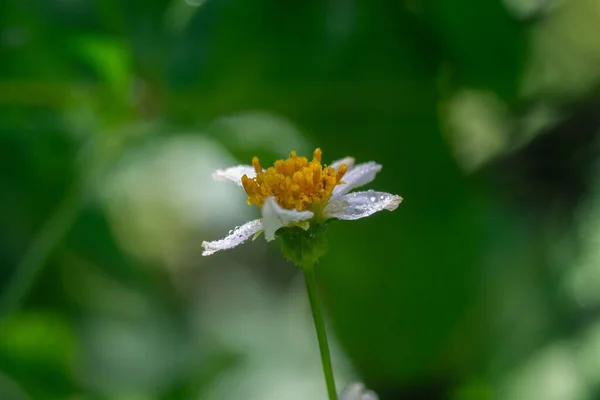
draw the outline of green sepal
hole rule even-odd
[[[261,230],[257,231],[254,235],[253,234],[252,241],[255,241],[263,232],[262,228]]]
[[[307,230],[300,227],[290,227],[282,228],[275,233],[280,240],[283,256],[303,268],[311,268],[321,256],[325,254],[328,249],[327,239],[326,237],[327,225],[324,223],[319,224],[311,223]]]

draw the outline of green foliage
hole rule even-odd
[[[139,1],[6,1],[0,2],[0,317],[0,395],[17,392],[35,399],[105,398],[110,399],[281,398],[278,388],[291,388],[285,365],[295,365],[296,400],[312,382],[300,342],[278,342],[294,335],[284,326],[302,319],[290,298],[297,269],[284,260],[276,246],[258,240],[226,254],[202,258],[200,242],[222,236],[231,227],[257,217],[237,188],[210,181],[211,170],[250,161],[257,154],[265,165],[295,149],[304,154],[319,145],[325,162],[347,156],[384,165],[370,188],[400,194],[405,200],[395,213],[383,212],[364,220],[328,224],[326,255],[324,225],[278,232],[285,256],[297,263],[320,260],[316,272],[335,339],[359,376],[384,399],[406,398],[505,399],[546,398],[543,388],[569,398],[591,399],[600,382],[592,355],[597,347],[597,221],[598,215],[597,142],[600,71],[594,67],[600,53],[596,1],[543,2],[454,0],[280,2],[275,0]],[[253,342],[276,350],[255,355]],[[334,365],[342,380],[352,378],[335,360]],[[555,388],[553,371],[561,371],[563,385]],[[536,6],[525,18],[513,10]]]
[[[12,376],[28,389],[32,396],[42,398],[58,398],[68,395],[74,388],[70,375],[76,352],[76,335],[68,320],[62,316],[51,312],[31,312],[16,315],[3,320],[0,327],[2,334],[0,345],[0,364],[5,372]]]

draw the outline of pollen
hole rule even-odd
[[[341,183],[347,167],[344,163],[338,170],[321,164],[322,152],[318,147],[314,152],[311,162],[305,157],[299,157],[294,150],[286,160],[277,160],[273,166],[263,171],[258,158],[254,156],[252,164],[256,172],[255,178],[250,178],[246,175],[242,175],[242,184],[248,196],[248,205],[254,204],[260,208],[267,197],[274,196],[278,204],[285,209],[295,209],[299,211],[308,210],[316,210],[324,207],[330,197],[335,186]]]

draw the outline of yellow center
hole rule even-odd
[[[248,196],[248,205],[254,204],[261,208],[264,201],[268,196],[274,196],[278,204],[285,209],[308,210],[317,211],[325,205],[331,196],[334,187],[341,183],[341,179],[348,168],[344,163],[337,171],[331,167],[322,167],[321,162],[322,151],[318,148],[314,151],[312,162],[304,157],[298,157],[295,151],[291,152],[290,157],[284,160],[277,160],[274,165],[263,172],[258,158],[254,156],[252,163],[256,173],[256,178],[250,178],[246,175],[242,175],[242,184]]]

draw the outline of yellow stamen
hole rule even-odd
[[[254,204],[261,208],[265,198],[273,195],[280,206],[287,209],[308,210],[317,211],[325,205],[331,196],[334,187],[339,184],[347,169],[345,163],[337,171],[331,167],[324,167],[321,165],[322,151],[318,147],[313,154],[313,160],[309,162],[306,157],[298,157],[295,151],[291,152],[290,157],[284,160],[277,160],[273,166],[263,172],[257,157],[253,157],[252,164],[256,172],[256,178],[250,178],[246,175],[242,175],[242,184],[248,196],[248,204]]]
[[[315,160],[319,162],[319,163],[321,162],[322,154],[322,150],[319,148],[317,148],[313,153],[313,160]]]
[[[261,172],[262,170],[261,166],[260,165],[259,160],[257,157],[253,157],[252,162],[253,168],[254,166],[255,171],[257,174]]]

